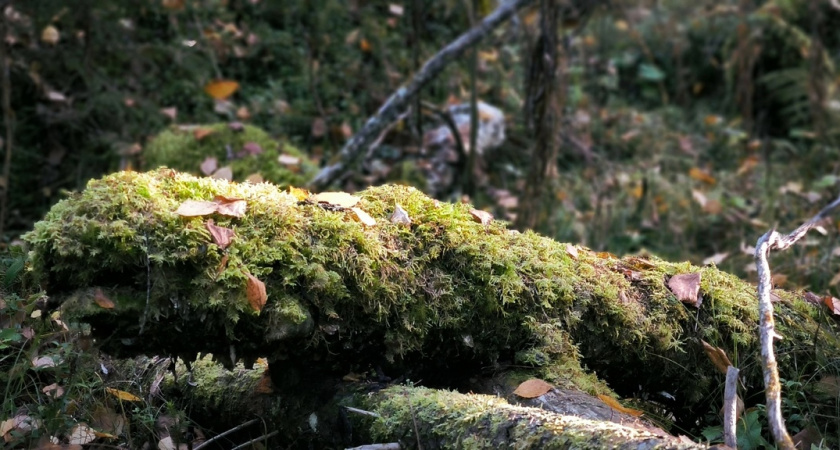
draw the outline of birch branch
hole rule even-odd
[[[771,282],[771,274],[768,260],[769,252],[774,249],[779,250],[787,249],[800,239],[840,205],[840,197],[827,206],[811,219],[796,229],[788,235],[784,236],[773,229],[757,240],[755,255],[758,276],[758,293],[760,320],[759,331],[762,364],[765,387],[768,420],[771,431],[779,449],[791,450],[795,448],[792,440],[786,429],[781,412],[781,388],[778,371],[778,366],[774,352],[773,339],[781,339],[781,335],[776,334],[772,303],[770,298]]]
[[[459,37],[441,50],[425,64],[406,86],[401,87],[388,98],[375,115],[368,119],[363,128],[346,143],[339,153],[339,161],[322,169],[309,184],[312,188],[323,188],[338,178],[379,134],[389,124],[408,106],[412,98],[450,63],[461,57],[465,51],[486,36],[491,31],[512,16],[516,11],[534,0],[509,0],[503,3],[476,26]]]

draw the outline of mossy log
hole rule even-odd
[[[530,232],[514,232],[498,221],[481,222],[469,205],[440,203],[407,186],[382,186],[360,192],[357,206],[377,222],[366,226],[354,210],[299,198],[270,184],[236,184],[163,169],[147,173],[122,172],[90,182],[86,190],[58,203],[25,239],[31,246],[31,267],[55,304],[60,304],[66,319],[88,322],[110,352],[178,354],[191,359],[199,352],[209,352],[230,364],[240,358],[269,357],[272,378],[282,387],[316,372],[338,374],[374,370],[440,387],[464,388],[474,376],[513,365],[563,388],[576,388],[592,394],[641,394],[652,400],[649,405],[689,428],[718,401],[723,378],[701,349],[701,339],[725,350],[742,372],[748,394],[761,391],[761,372],[757,362],[757,309],[754,287],[711,266],[701,267],[640,257],[621,258],[554,241]],[[837,322],[797,293],[777,291],[780,368],[784,378],[797,379],[799,373],[819,373],[837,366],[840,353]],[[185,218],[175,212],[185,200],[211,200],[216,197],[243,199],[248,209],[240,218],[218,214]],[[699,273],[702,303],[698,308],[679,301],[666,285],[671,276],[686,273]],[[214,242],[206,224],[211,217],[218,226],[232,229],[236,235],[225,250]],[[248,301],[252,277],[264,281],[268,299],[259,312]],[[411,225],[388,220],[398,205],[409,214]]]

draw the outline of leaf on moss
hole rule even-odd
[[[602,394],[598,394],[598,398],[613,409],[622,413],[630,415],[636,417],[640,417],[643,413],[643,411],[627,408],[623,406],[616,400],[608,396]]]
[[[311,194],[305,189],[298,188],[293,186],[289,186],[289,193],[299,201],[303,201],[307,199]]]
[[[139,397],[134,395],[128,392],[112,388],[105,388],[106,392],[122,401],[138,402],[143,400]]]
[[[215,225],[213,220],[211,218],[204,224],[210,233],[213,241],[219,248],[223,250],[227,248],[235,234],[234,230],[228,228]]]
[[[534,378],[535,379],[530,379],[520,384],[513,393],[518,396],[525,398],[535,398],[545,394],[553,389],[553,386],[543,380]]]
[[[267,299],[266,289],[264,283],[252,275],[250,274],[246,274],[248,278],[246,286],[246,294],[250,305],[255,311],[260,312],[266,303]]]
[[[242,149],[243,156],[254,156],[263,153],[263,149],[258,143],[251,141],[244,143]]]
[[[723,349],[719,347],[715,347],[703,340],[701,341],[704,351],[712,363],[719,372],[725,375],[727,373],[728,367],[733,365]]]
[[[203,174],[208,176],[212,174],[217,170],[218,166],[218,161],[216,157],[207,157],[200,165],[200,169]]]
[[[214,202],[195,200],[185,200],[178,208],[175,212],[177,214],[184,217],[192,217],[208,215],[217,211],[219,204]]]
[[[105,309],[113,309],[115,306],[114,302],[106,296],[100,288],[96,288],[94,295],[94,302],[99,306]]]
[[[229,166],[224,166],[215,171],[211,176],[212,178],[219,179],[223,179],[228,181],[232,181],[233,177],[232,168]]]
[[[376,220],[364,211],[357,207],[354,207],[350,209],[354,214],[356,220],[366,226],[376,226]]]
[[[204,90],[208,95],[217,100],[224,100],[228,98],[238,90],[239,86],[238,82],[230,80],[215,80],[205,84]]]
[[[390,215],[389,219],[392,223],[404,225],[411,225],[412,221],[407,212],[398,204],[396,204],[394,212]]]
[[[214,133],[214,130],[210,128],[206,128],[200,127],[201,128],[197,128],[193,131],[193,135],[196,140],[200,141],[206,137]]]
[[[835,316],[840,316],[840,299],[832,296],[823,296],[823,302],[828,308],[831,314]]]
[[[682,302],[698,308],[702,305],[702,299],[699,295],[701,276],[699,272],[696,273],[680,274],[672,276],[667,284],[672,293]]]
[[[228,127],[233,131],[240,132],[244,130],[244,124],[238,121],[233,121],[228,124]]]
[[[572,259],[577,260],[579,255],[577,249],[574,245],[570,244],[566,244],[566,245],[565,249],[567,253]]]
[[[216,275],[217,277],[226,269],[229,257],[226,253],[222,258],[217,269]]]
[[[240,218],[244,215],[247,209],[247,204],[245,200],[236,198],[231,198],[219,195],[214,198],[214,201],[217,205],[217,212],[222,215]]]
[[[282,154],[278,156],[278,163],[282,164],[283,165],[297,165],[300,163],[300,159],[301,158],[286,154]]]
[[[352,208],[362,199],[345,192],[324,192],[312,196],[312,200],[318,203],[324,203],[345,208]]]
[[[476,222],[478,222],[484,225],[488,225],[492,222],[493,218],[492,214],[486,211],[474,209],[471,209],[469,212]]]

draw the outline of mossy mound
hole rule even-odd
[[[241,182],[256,174],[266,181],[282,186],[299,186],[304,184],[317,172],[317,168],[301,151],[285,142],[278,142],[261,129],[254,126],[235,123],[219,123],[210,125],[190,126],[173,126],[160,133],[147,144],[143,154],[146,168],[152,169],[164,166],[195,174],[202,174],[201,164],[208,158],[216,158],[218,167],[230,166],[234,180]],[[283,161],[278,159],[284,154]]]
[[[761,390],[761,373],[757,364],[757,306],[752,286],[716,269],[635,257],[622,259],[553,241],[533,233],[509,231],[502,222],[478,223],[469,205],[440,203],[407,186],[381,186],[362,191],[357,206],[377,222],[365,226],[351,209],[303,201],[271,184],[239,184],[162,169],[147,173],[122,172],[89,183],[86,190],[58,203],[25,239],[32,245],[30,264],[55,303],[62,303],[66,320],[91,322],[97,335],[110,337],[111,350],[189,355],[206,351],[231,360],[267,356],[274,361],[345,373],[382,364],[390,370],[417,370],[427,384],[452,386],[484,368],[516,364],[556,384],[596,393],[610,391],[599,379],[582,368],[581,360],[621,392],[666,392],[676,399],[658,402],[686,420],[695,420],[717,400],[722,378],[702,351],[700,339],[722,347],[741,368],[748,389]],[[805,369],[816,373],[840,360],[837,323],[794,294],[778,293],[779,332],[788,338],[778,344],[783,377],[794,378]],[[244,199],[248,210],[239,218],[217,214],[184,218],[175,212],[185,200],[211,200],[217,197]],[[670,275],[700,272],[703,304],[696,309],[678,301],[665,284]],[[269,300],[259,314],[249,303],[249,275],[264,281]],[[209,219],[237,234],[225,250],[215,244],[206,224]],[[412,225],[393,223],[388,219],[398,204],[410,215]],[[813,342],[814,330],[820,330],[820,352],[803,342]]]

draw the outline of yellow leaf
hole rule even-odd
[[[345,192],[326,192],[317,194],[312,197],[312,200],[318,203],[325,203],[346,208],[352,208],[362,199]]]
[[[716,179],[712,176],[706,171],[695,167],[689,170],[689,176],[693,179],[712,185],[716,184]]]
[[[128,392],[112,388],[105,388],[106,392],[114,396],[120,400],[124,401],[135,402],[142,401],[142,399]]]
[[[627,408],[623,406],[616,400],[612,398],[602,394],[598,394],[598,398],[612,408],[618,411],[635,417],[640,417],[643,413],[643,411]]]
[[[375,226],[377,221],[364,211],[357,207],[354,207],[350,209],[355,215],[356,219],[361,223],[366,226]]]
[[[106,296],[100,288],[96,288],[94,295],[94,300],[97,305],[105,309],[113,309],[115,306],[114,302]]]
[[[310,194],[307,190],[295,187],[290,185],[289,189],[289,193],[299,201],[303,201],[307,199],[310,195]]]
[[[47,44],[54,45],[60,40],[60,35],[58,29],[52,25],[47,25],[42,31],[41,38],[42,42]]]
[[[371,45],[367,39],[363,38],[362,38],[359,45],[362,51],[367,53],[371,51]]]
[[[205,85],[204,90],[208,95],[217,100],[225,100],[235,93],[239,87],[239,83],[231,80],[214,80]]]

